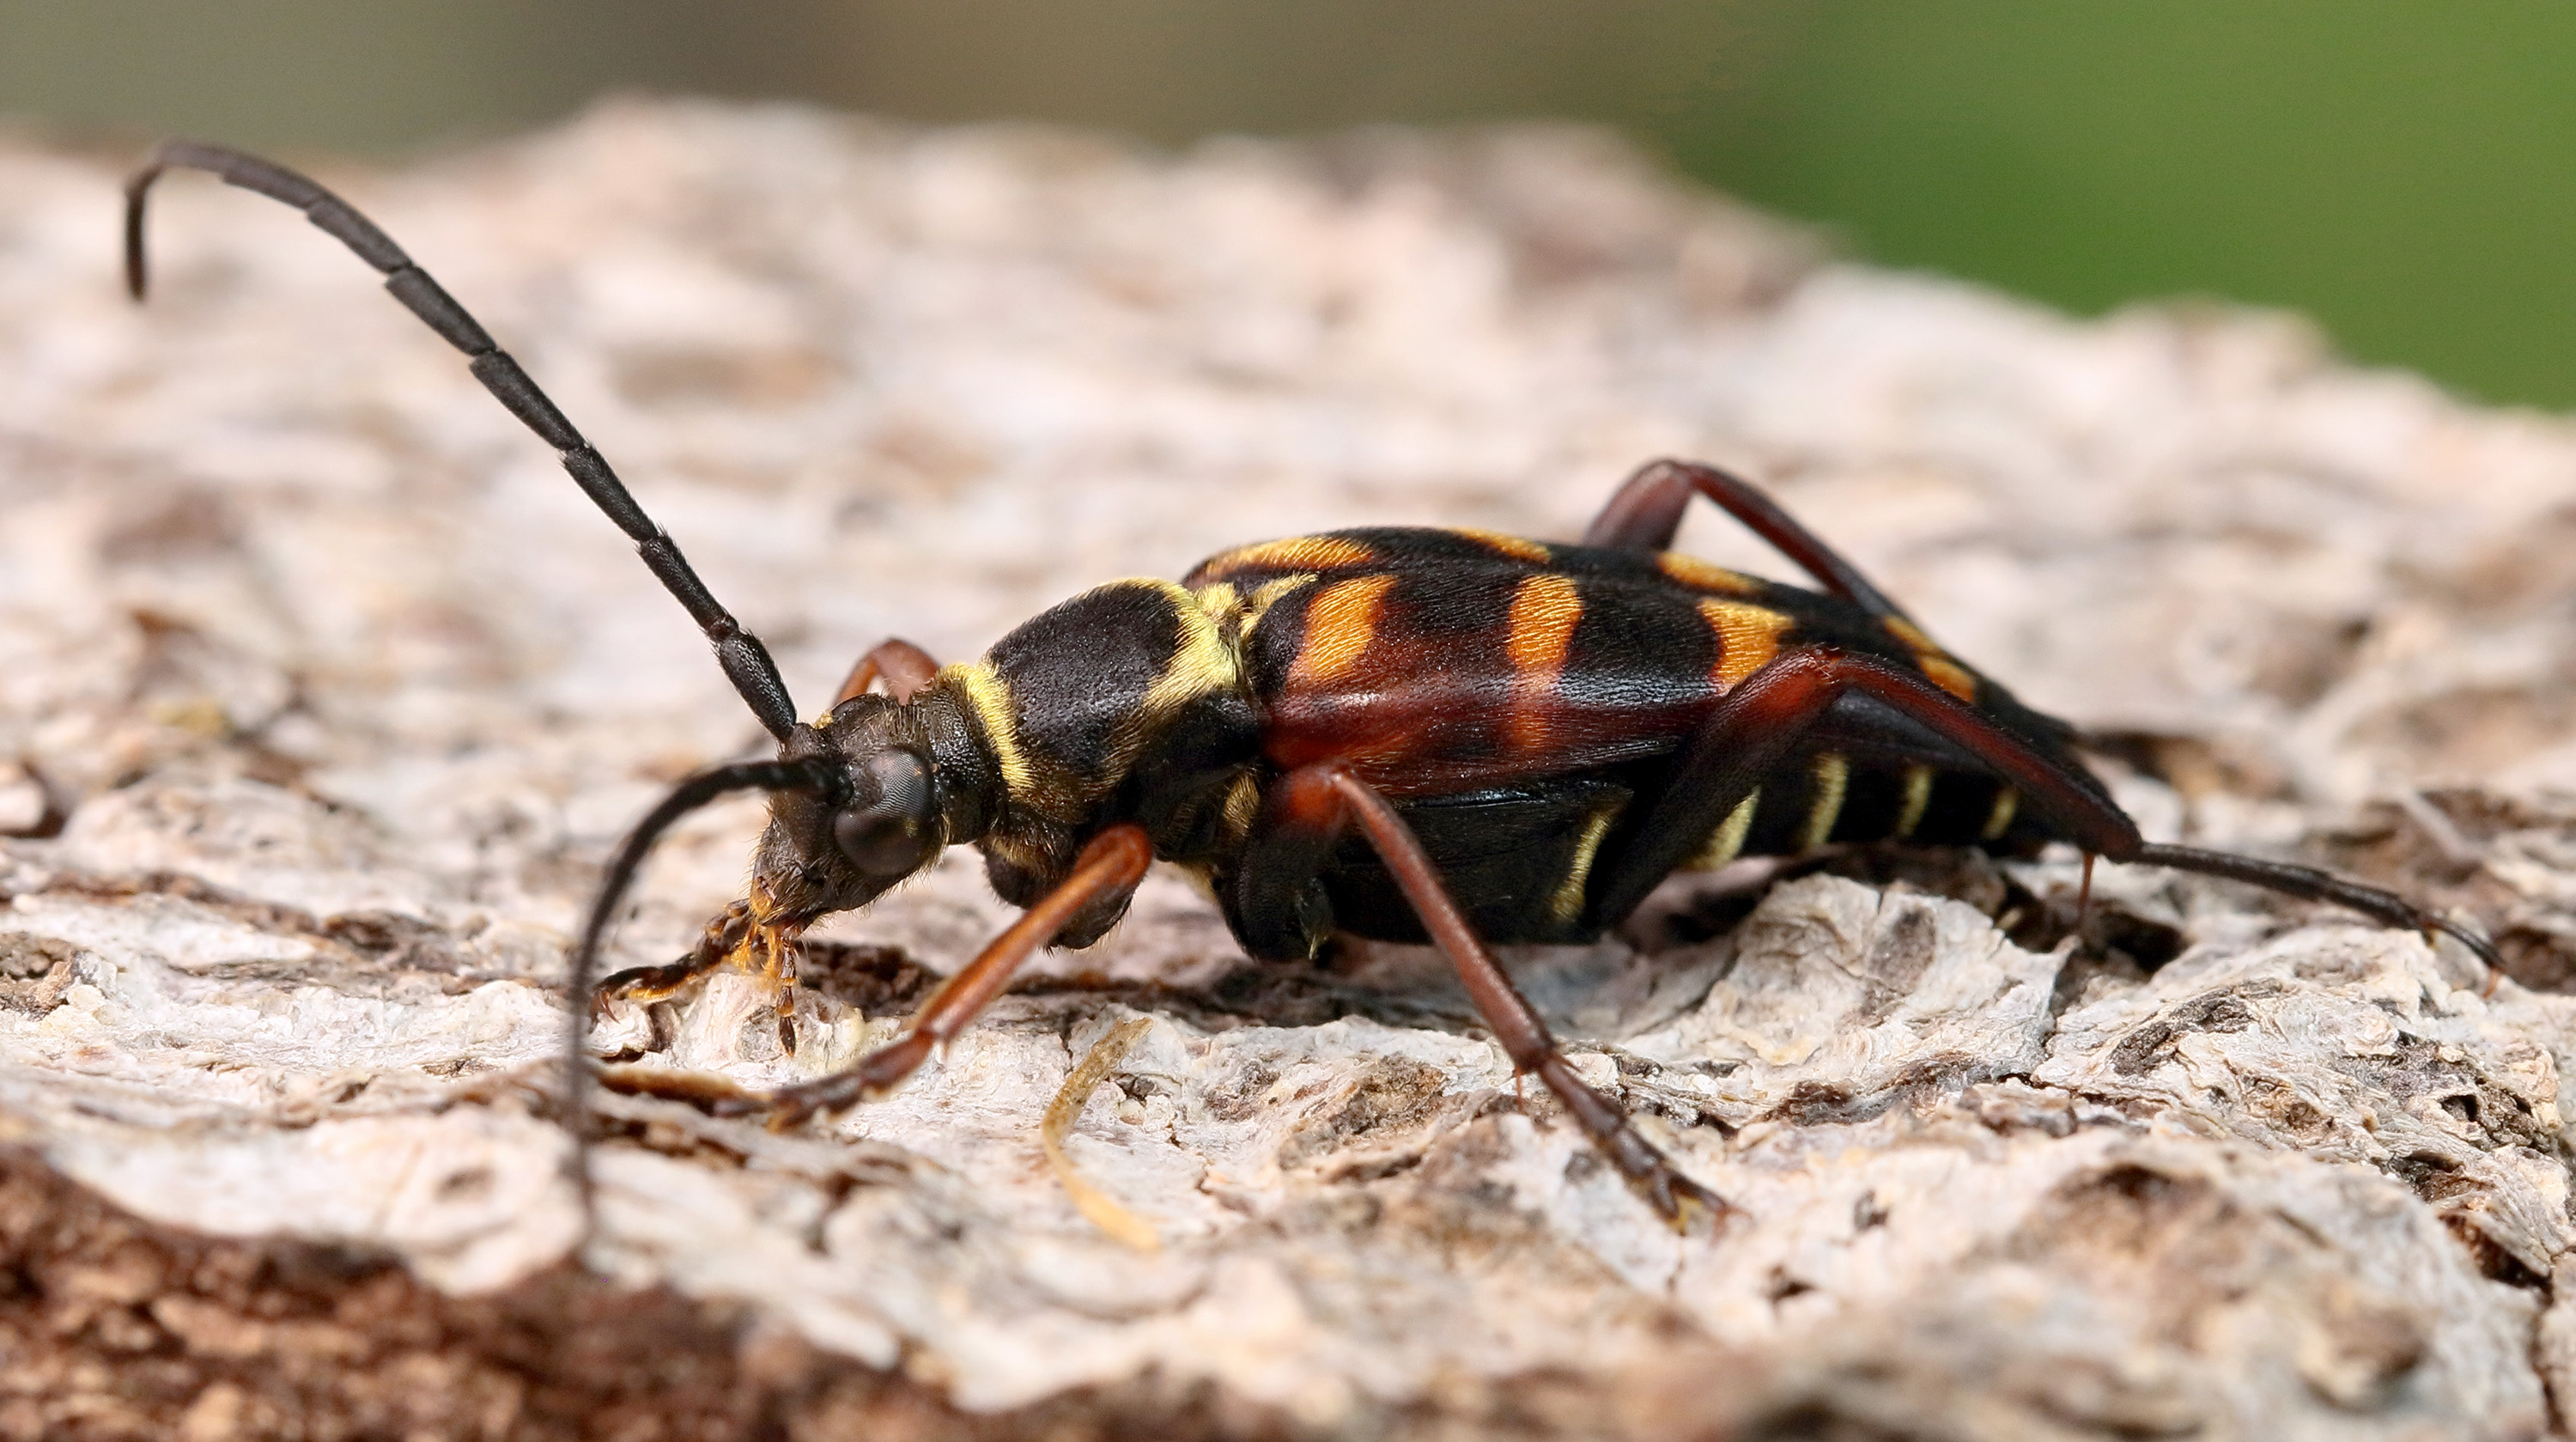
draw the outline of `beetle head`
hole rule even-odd
[[[820,725],[798,724],[780,747],[781,762],[821,762],[833,785],[815,790],[781,790],[772,795],[770,823],[755,854],[753,895],[765,921],[794,925],[866,904],[935,861],[948,839],[938,775],[919,722],[902,703],[870,693],[844,702]]]

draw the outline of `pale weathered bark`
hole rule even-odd
[[[1663,1228],[1510,1073],[1428,953],[1365,947],[1314,973],[1253,969],[1186,885],[1158,874],[1110,942],[1062,957],[898,1098],[784,1137],[668,1101],[611,1096],[596,1282],[566,1263],[577,1225],[552,1115],[562,941],[613,838],[671,778],[758,742],[682,617],[528,437],[349,259],[276,206],[195,180],[164,187],[154,305],[129,309],[115,281],[115,165],[17,143],[0,157],[0,829],[61,834],[0,841],[0,1233],[0,1432],[9,1435],[705,1435],[845,1428],[2088,1437],[2528,1437],[2576,1400],[2565,1068],[2576,1039],[2576,429],[2334,365],[2286,318],[2166,308],[2081,325],[1950,283],[1826,263],[1799,235],[1663,181],[1596,136],[1547,131],[1139,155],[1061,134],[900,131],[801,112],[626,104],[546,135],[394,175],[323,165],[529,362],[815,703],[865,644],[894,632],[955,658],[1090,582],[1180,571],[1219,545],[1325,526],[1424,520],[1567,536],[1635,462],[1674,452],[1747,467],[1986,671],[2122,745],[2116,790],[2152,833],[2327,861],[2454,908],[2502,939],[2515,973],[2490,992],[2465,952],[2230,887],[2111,867],[2097,881],[2096,946],[2072,947],[2074,860],[1850,857],[1743,907],[1683,882],[1622,940],[1514,960],[1577,1057],[1746,1215],[1711,1237]],[[787,1056],[738,977],[607,1026],[602,1045],[764,1086],[846,1061],[1007,918],[966,855],[828,935]],[[667,845],[617,943],[619,964],[668,956],[733,892],[759,811],[711,810]],[[1042,1158],[1039,1123],[1076,1058],[1133,1016],[1150,1021],[1066,1144],[1075,1167],[1160,1235],[1141,1253],[1085,1221]],[[1684,545],[1732,562],[1778,564],[1705,517]]]

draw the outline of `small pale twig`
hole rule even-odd
[[[1150,1017],[1136,1016],[1118,1024],[1092,1046],[1073,1069],[1045,1112],[1041,1130],[1042,1145],[1052,1171],[1079,1212],[1109,1237],[1144,1253],[1159,1250],[1159,1235],[1151,1224],[1128,1210],[1079,1175],[1063,1147],[1090,1096],[1151,1024]]]

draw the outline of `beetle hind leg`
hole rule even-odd
[[[2052,835],[2094,856],[2241,881],[2292,896],[2340,905],[2394,927],[2452,935],[2501,976],[2502,959],[2487,940],[2392,893],[2309,867],[2147,841],[2091,774],[1911,670],[1829,646],[1811,645],[1787,651],[1720,698],[1685,743],[1652,808],[1606,851],[1596,869],[1588,915],[1605,929],[1624,920],[1659,881],[1692,857],[1771,769],[1809,745],[1817,722],[1843,694],[1862,693],[1932,731],[1973,758],[2008,789],[2003,796],[2043,816]]]
[[[2447,918],[2423,910],[2396,893],[2355,882],[2316,868],[2183,846],[2144,843],[2133,856],[2116,859],[2243,882],[2286,895],[2339,905],[2395,928],[2448,934],[2470,950],[2487,968],[2491,978],[2504,975],[2504,961],[2491,942]]]

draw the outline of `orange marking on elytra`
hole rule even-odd
[[[1516,703],[1508,728],[1513,744],[1522,749],[1540,749],[1547,740],[1547,710],[1584,607],[1574,580],[1554,573],[1527,576],[1515,589],[1508,612],[1505,654],[1515,674]]]
[[[1376,575],[1333,583],[1318,593],[1308,607],[1303,641],[1291,672],[1291,685],[1327,683],[1339,679],[1354,669],[1375,638],[1386,594],[1397,581],[1393,575]]]
[[[1729,570],[1688,555],[1665,551],[1657,556],[1656,564],[1665,576],[1695,590],[1742,596],[1759,595],[1766,584],[1757,578]]]
[[[1213,580],[1238,571],[1257,569],[1310,570],[1336,570],[1366,564],[1375,559],[1374,551],[1362,543],[1343,538],[1327,536],[1303,536],[1263,542],[1224,552],[1202,564],[1202,575]]]
[[[1719,650],[1709,675],[1721,691],[1729,689],[1777,655],[1780,637],[1792,624],[1790,616],[1764,607],[1708,598],[1697,603],[1699,612],[1715,634]]]

